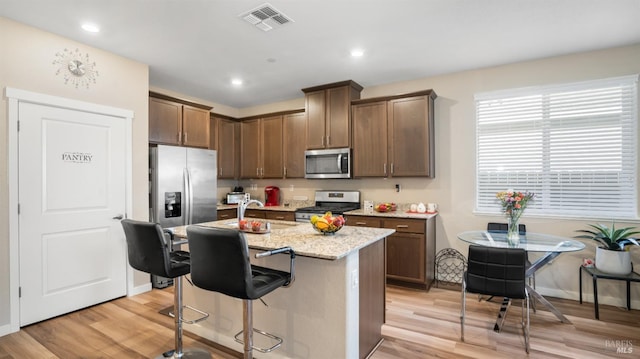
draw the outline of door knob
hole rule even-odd
[[[118,215],[113,217],[112,219],[114,219],[121,220],[125,217],[121,214]]]

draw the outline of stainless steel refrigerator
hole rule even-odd
[[[151,210],[151,216],[150,221],[158,223],[164,228],[214,221],[217,217],[217,176],[216,151],[212,150],[172,146],[159,145],[150,149],[150,164],[151,196],[150,200]]]
[[[163,228],[194,224],[217,220],[217,174],[216,151],[212,150],[172,146],[159,145],[155,147],[150,147],[149,158],[150,202],[150,221],[160,224]],[[151,275],[152,286],[156,288],[163,288],[173,284],[171,279]]]

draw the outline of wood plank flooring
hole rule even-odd
[[[385,339],[371,359],[407,358],[581,358],[640,358],[640,311],[600,305],[600,321],[594,319],[593,304],[551,298],[547,298],[571,320],[573,324],[564,324],[539,305],[536,313],[531,312],[531,354],[526,356],[520,321],[520,303],[516,302],[511,306],[502,333],[496,333],[492,330],[500,304],[499,300],[479,301],[475,295],[467,295],[467,318],[465,328],[465,342],[460,342],[460,293],[458,289],[433,288],[428,292],[389,286],[387,290],[387,304],[386,323],[382,329]],[[118,299],[22,328],[20,332],[0,337],[0,359],[58,358],[62,359],[85,358],[152,358],[173,347],[173,320],[157,312],[173,303],[172,288],[157,290],[131,297]],[[242,355],[185,331],[184,346],[208,349],[215,358],[238,358]],[[616,353],[619,347],[627,353]]]

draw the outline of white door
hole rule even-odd
[[[125,215],[126,195],[126,122],[121,118],[81,111],[28,103],[19,103],[18,159],[19,193],[19,241],[20,325],[22,326],[125,295],[126,291],[126,244],[118,216]]]

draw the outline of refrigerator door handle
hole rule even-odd
[[[184,188],[185,196],[187,199],[187,206],[185,206],[184,223],[182,223],[186,225],[191,224],[192,220],[192,206],[193,206],[192,202],[193,200],[191,183],[190,172],[188,168],[183,168]]]

